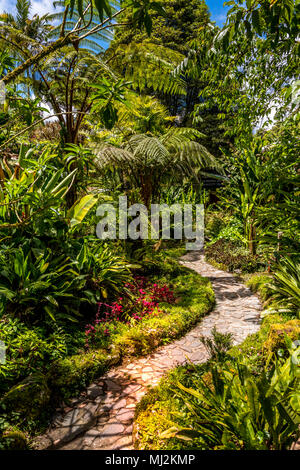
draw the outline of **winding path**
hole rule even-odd
[[[259,314],[261,307],[258,298],[232,275],[226,272],[216,269],[204,261],[204,256],[196,252],[190,252],[182,258],[182,263],[202,275],[210,279],[216,296],[216,308],[208,315],[193,329],[180,339],[161,347],[152,354],[112,369],[92,385],[77,399],[73,401],[71,407],[64,410],[64,414],[59,414],[55,417],[48,433],[36,439],[35,444],[36,449],[93,450],[132,450],[132,431],[134,412],[136,404],[152,385],[156,385],[165,373],[176,366],[184,364],[188,360],[197,363],[205,362],[207,358],[207,352],[199,340],[199,335],[209,335],[215,325],[220,332],[232,332],[235,344],[242,342],[246,337],[259,329]]]

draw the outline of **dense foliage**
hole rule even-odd
[[[296,437],[299,376],[293,364],[297,351],[293,342],[299,339],[299,79],[299,29],[298,25],[299,3],[288,0],[232,0],[224,28],[215,25],[203,0],[119,0],[66,0],[54,2],[55,12],[42,16],[31,14],[31,0],[16,0],[14,13],[0,11],[0,339],[6,346],[6,361],[0,364],[0,448],[25,448],[29,437],[42,430],[57,403],[70,398],[124,356],[145,354],[183,334],[213,307],[214,296],[208,280],[185,269],[172,259],[184,253],[181,242],[164,242],[159,228],[157,240],[100,239],[95,235],[99,216],[96,207],[105,202],[117,208],[120,196],[127,196],[129,204],[143,203],[149,211],[153,204],[205,204],[205,255],[210,263],[248,278],[249,286],[260,293],[264,306],[264,322],[254,345],[249,338],[241,347],[245,361],[228,350],[231,337],[223,338],[214,331],[215,341],[201,339],[213,357],[203,368],[179,372],[179,383],[166,381],[153,395],[163,393],[166,406],[156,405],[162,411],[165,435],[151,445],[182,447],[179,437],[188,437],[184,448],[286,449]],[[170,427],[171,412],[179,418]],[[148,424],[147,408],[143,417]]]
[[[209,364],[205,369],[200,367],[181,369],[172,373],[162,384],[139,404],[139,423],[140,448],[149,449],[180,449],[247,450],[286,449],[296,437],[299,423],[298,402],[299,375],[293,358],[300,352],[292,348],[288,359],[276,360],[273,367],[265,367],[257,375],[253,375],[251,368],[241,357],[235,361],[225,360]]]

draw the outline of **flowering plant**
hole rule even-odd
[[[88,348],[99,339],[107,338],[116,328],[117,323],[120,322],[129,324],[140,321],[145,317],[156,316],[163,311],[159,308],[159,303],[174,303],[175,299],[174,294],[167,285],[161,286],[155,283],[153,284],[146,278],[142,276],[136,276],[133,283],[126,283],[124,286],[125,295],[110,304],[102,302],[98,303],[98,309],[95,320],[93,324],[88,324],[85,331],[86,339],[86,348]]]

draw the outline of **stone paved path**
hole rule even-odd
[[[235,344],[240,343],[250,334],[256,332],[259,328],[259,314],[261,307],[258,298],[247,288],[235,279],[233,275],[216,269],[204,261],[203,255],[193,252],[183,256],[182,263],[202,275],[209,278],[214,288],[216,299],[216,308],[208,315],[193,329],[182,338],[160,348],[149,356],[138,359],[110,370],[107,374],[89,387],[85,393],[72,403],[72,407],[56,417],[48,433],[38,438],[35,443],[36,448],[40,449],[55,448],[67,450],[75,449],[88,450],[128,450],[132,449],[132,430],[134,413],[136,404],[147,391],[149,387],[155,385],[168,370],[189,360],[195,363],[200,363],[207,360],[206,350],[199,340],[199,335],[209,335],[215,325],[220,332],[233,332]]]

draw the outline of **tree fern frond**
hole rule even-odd
[[[174,93],[175,91],[179,94],[185,94],[185,82],[180,77],[176,77],[171,73],[175,66],[182,57],[179,53],[161,46],[145,43],[140,44],[120,45],[116,47],[112,47],[108,54],[108,58],[112,61],[113,65],[125,75],[126,80],[131,80],[135,89],[143,90],[149,88],[167,93]]]
[[[92,149],[95,155],[96,155],[95,164],[99,169],[103,169],[107,166],[114,165],[120,165],[122,167],[133,160],[133,154],[125,149],[124,149],[105,144],[92,145]]]

